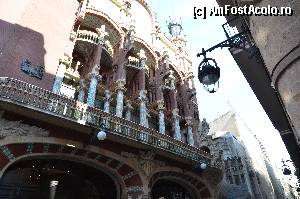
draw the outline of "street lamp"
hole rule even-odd
[[[198,78],[208,92],[212,93],[216,92],[219,86],[220,70],[215,60],[216,59],[208,58],[206,57],[206,53],[214,50],[218,48],[230,48],[240,49],[249,53],[249,58],[252,58],[254,56],[258,59],[260,59],[260,55],[255,44],[254,43],[246,24],[242,18],[238,17],[233,19],[222,25],[227,38],[227,39],[213,46],[206,50],[202,48],[202,52],[197,54],[197,58],[203,56],[204,58],[200,64],[198,68]],[[242,32],[237,33],[231,30],[235,28]],[[235,27],[237,23],[242,26],[239,28]],[[233,32],[235,34],[230,34]]]
[[[83,144],[83,148],[87,147],[89,145],[94,142],[94,141],[96,138],[100,141],[102,141],[106,139],[107,135],[104,130],[105,128],[105,123],[104,121],[100,123],[100,126],[99,131],[97,131],[91,135],[89,140],[87,140],[89,141]]]
[[[220,69],[217,65],[215,59],[209,58],[207,58],[204,49],[202,49],[202,54],[204,57],[203,61],[199,64],[198,71],[198,77],[199,81],[203,84],[203,86],[209,93],[213,93],[217,91],[219,87]]]
[[[104,140],[106,138],[106,134],[104,130],[103,129],[103,125],[101,125],[100,130],[97,134],[97,139],[100,141]]]

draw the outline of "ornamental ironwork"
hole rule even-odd
[[[106,124],[104,128],[105,132],[138,142],[176,155],[193,162],[196,164],[203,163],[215,167],[214,165],[211,165],[212,156],[198,148],[189,145],[175,139],[167,135],[164,135],[155,130],[148,128],[136,123],[106,112],[75,100],[67,98],[63,96],[55,94],[50,91],[42,89],[36,86],[17,80],[10,78],[2,77],[0,80],[0,100],[10,100],[11,103],[17,103],[22,106],[29,108],[37,109],[45,113],[64,118],[73,122],[77,122],[98,129],[100,128],[101,124],[105,123]]]

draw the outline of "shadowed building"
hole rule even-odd
[[[103,198],[107,199],[168,198],[200,199],[217,198],[217,184],[222,180],[223,170],[215,161],[216,157],[201,149],[197,132],[199,123],[198,108],[193,81],[192,66],[186,50],[186,40],[182,33],[182,25],[180,21],[171,19],[168,26],[170,35],[166,36],[160,32],[160,28],[148,4],[142,0],[123,1],[119,0],[68,0],[55,2],[42,0],[10,1],[0,0],[0,147],[0,198],[47,199],[77,199]]]

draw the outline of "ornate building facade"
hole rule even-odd
[[[267,155],[266,151],[262,152],[260,147],[261,143],[257,141],[256,137],[244,129],[234,113],[228,112],[208,124],[204,118],[200,126],[201,138],[202,148],[205,149],[215,156],[220,156],[224,170],[224,174],[222,182],[218,185],[219,195],[220,198],[227,198],[248,199],[252,198],[259,199],[273,199],[277,198],[280,199],[286,198],[280,182],[275,181],[275,176],[270,176],[271,169],[274,173],[272,165],[265,162],[265,155]],[[247,145],[243,144],[247,141]]]
[[[222,180],[222,169],[215,159],[218,157],[201,150],[197,131],[199,122],[198,108],[193,81],[192,64],[186,51],[186,41],[182,34],[182,24],[176,20],[170,20],[169,25],[170,38],[162,34],[153,14],[146,1],[140,0],[125,1],[117,0],[68,0],[55,3],[41,0],[14,1],[0,1],[0,107],[1,111],[0,124],[0,198],[13,198],[18,197],[35,199],[46,198],[107,198],[111,199],[164,198],[183,198],[188,199],[217,198],[217,184]]]

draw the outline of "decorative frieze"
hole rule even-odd
[[[26,124],[22,123],[22,121],[10,121],[3,118],[0,118],[0,139],[5,137],[12,136],[32,136],[45,137],[49,136],[49,132],[44,129]]]
[[[165,166],[165,163],[161,161],[155,160],[155,152],[153,151],[139,151],[139,154],[135,154],[127,152],[122,152],[121,155],[129,159],[135,164],[137,165],[137,166],[143,173],[146,177],[149,177],[153,171],[157,168]]]

